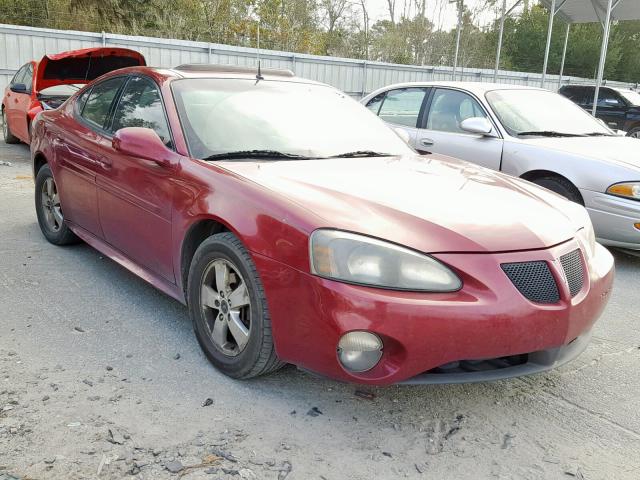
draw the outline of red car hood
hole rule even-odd
[[[587,215],[583,208],[533,184],[455,159],[433,155],[428,157],[367,158],[266,162],[223,162],[222,166],[275,192],[304,207],[317,216],[317,227],[329,227],[361,233],[395,242],[423,252],[495,252],[546,248],[563,242],[575,236],[576,231],[583,226]]]
[[[38,62],[35,88],[37,92],[49,87],[62,84],[87,83],[108,72],[125,67],[147,65],[144,56],[138,52],[124,48],[97,47],[64,52],[58,54],[46,55]]]

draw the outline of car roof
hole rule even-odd
[[[519,85],[495,83],[455,81],[428,81],[426,82],[408,82],[389,85],[372,92],[369,96],[386,91],[391,89],[413,87],[446,87],[463,89],[472,93],[478,96],[482,96],[488,91],[509,89],[510,90],[542,90],[541,88]]]
[[[256,80],[256,76],[258,72],[257,67],[228,65],[204,64],[185,64],[171,69],[142,66],[129,67],[109,72],[106,76],[120,75],[130,73],[135,73],[144,74],[153,78],[160,83],[169,80],[183,78],[214,78],[245,79]],[[279,69],[261,68],[261,76],[265,80],[291,82],[312,84],[322,86],[329,86],[323,83],[318,82],[295,76],[292,71]]]

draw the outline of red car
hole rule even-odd
[[[6,88],[1,108],[4,139],[6,143],[30,142],[30,127],[33,120],[38,113],[44,110],[56,108],[83,85],[110,71],[125,67],[146,65],[144,57],[138,52],[123,48],[106,48],[90,48],[65,52],[53,55],[45,55],[39,62],[31,61],[22,66],[16,73]]]
[[[331,87],[294,77],[290,72],[187,65],[171,70],[128,68],[109,73],[77,92],[60,109],[43,112],[36,118],[31,148],[36,186],[36,211],[43,234],[52,244],[65,245],[81,239],[189,307],[197,339],[212,364],[233,378],[247,378],[274,371],[286,362],[340,380],[368,384],[464,382],[503,378],[546,370],[573,359],[587,346],[592,327],[608,301],[614,274],[612,255],[596,242],[586,209],[530,183],[447,157],[416,155],[393,130],[355,101]]]

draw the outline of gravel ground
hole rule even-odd
[[[0,462],[0,479],[176,478],[239,479],[383,479],[400,478],[449,479],[640,479],[640,259],[616,251],[617,277],[611,302],[596,328],[592,344],[578,360],[549,374],[488,384],[443,386],[401,386],[363,389],[311,376],[290,367],[264,378],[247,381],[231,381],[211,367],[197,346],[186,309],[86,245],[58,248],[47,243],[38,230],[33,204],[33,185],[26,146],[0,145]]]

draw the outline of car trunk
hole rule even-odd
[[[106,73],[118,69],[133,66],[146,66],[145,58],[140,53],[133,50],[122,48],[112,48],[98,47],[65,52],[58,54],[44,56],[38,64],[37,69],[35,91],[39,92],[44,89],[57,85],[72,84],[85,84]]]

